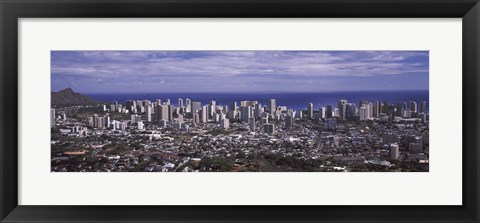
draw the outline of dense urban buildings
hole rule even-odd
[[[178,104],[174,105],[168,98],[159,98],[155,100],[130,100],[92,105],[54,105],[51,109],[51,170],[57,172],[71,171],[76,172],[93,171],[108,172],[139,171],[143,172],[266,171],[293,171],[297,172],[310,171],[348,172],[369,171],[417,171],[424,172],[429,170],[429,117],[426,101],[391,102],[371,101],[363,100],[355,102],[339,98],[336,105],[316,105],[312,103],[305,104],[305,109],[293,109],[283,105],[281,101],[271,98],[266,106],[252,100],[234,101],[223,105],[216,102],[214,97],[206,104],[186,98],[178,98]]]
[[[51,107],[50,116],[51,138],[51,171],[58,172],[314,172],[429,172],[429,51],[383,50],[196,50],[69,50],[51,50],[50,55],[51,63]],[[84,94],[74,92],[72,87]]]

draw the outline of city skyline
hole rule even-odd
[[[228,92],[237,93],[260,92],[310,92],[355,91],[416,90],[428,90],[429,77],[428,66],[429,51],[424,51],[51,51],[51,80],[52,92],[71,87],[82,93],[125,93],[200,92]]]

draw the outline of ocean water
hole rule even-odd
[[[110,102],[117,101],[123,104],[127,100],[143,100],[147,99],[153,102],[159,98],[163,102],[168,98],[174,106],[178,105],[178,99],[182,98],[185,104],[185,99],[189,98],[193,101],[199,101],[203,104],[207,104],[212,100],[216,101],[216,105],[228,105],[231,101],[236,101],[239,107],[240,101],[247,100],[257,101],[263,105],[269,105],[269,99],[276,99],[277,106],[284,106],[296,110],[305,110],[310,102],[314,104],[315,109],[329,105],[336,107],[338,100],[345,99],[350,103],[354,103],[358,106],[360,100],[366,100],[371,102],[380,101],[382,102],[387,101],[391,103],[416,101],[418,105],[422,101],[427,101],[427,112],[429,105],[429,94],[428,90],[420,90],[418,91],[359,91],[337,92],[300,93],[118,93],[86,94],[91,97],[106,102]]]

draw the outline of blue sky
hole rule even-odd
[[[424,51],[51,51],[51,79],[52,91],[56,91],[69,87],[78,92],[89,93],[170,92],[317,92],[340,91],[391,90],[428,90],[429,82],[429,51]]]

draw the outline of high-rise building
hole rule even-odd
[[[303,112],[304,111],[300,110],[296,112],[296,117],[300,119],[304,118],[303,117]]]
[[[165,120],[161,120],[159,121],[159,125],[162,129],[163,128],[167,127],[167,121]]]
[[[240,117],[241,115],[240,119],[241,121],[248,122],[250,117],[251,117],[251,113],[250,111],[252,110],[250,106],[246,107],[247,106],[241,106],[240,109]]]
[[[135,123],[137,123],[141,121],[142,121],[142,117],[139,115],[135,115]]]
[[[145,118],[147,122],[151,122],[152,121],[151,119],[152,109],[151,105],[148,105],[146,111],[145,115],[147,116]]]
[[[272,122],[272,124],[264,124],[263,127],[263,132],[269,134],[273,134],[275,131],[275,126]]]
[[[162,105],[160,103],[160,99],[157,99],[157,104],[155,106],[155,110],[154,108],[155,112],[154,111],[155,115],[155,118],[157,122],[161,120],[162,118],[162,112],[161,108],[162,110]]]
[[[201,107],[201,102],[196,101],[192,101],[191,103],[192,105],[191,112],[193,113],[200,112],[202,105]]]
[[[398,159],[400,155],[399,150],[399,145],[397,143],[393,143],[391,144],[390,145],[390,158],[393,159]]]
[[[171,104],[170,99],[167,98],[165,102],[166,105],[170,105]]]
[[[337,122],[336,118],[335,118],[329,117],[331,118],[326,118],[326,120],[325,125],[326,129],[331,130],[335,130],[336,126],[336,120]]]
[[[173,107],[170,103],[169,105],[167,105],[168,116],[166,117],[168,117],[168,121],[171,122],[173,121]]]
[[[337,107],[339,110],[339,114],[338,114],[340,118],[340,119],[345,120],[346,118],[346,106],[348,102],[347,100],[339,100],[337,106]]]
[[[178,117],[178,121],[179,123],[183,123],[184,121],[184,116],[181,114],[179,114]]]
[[[54,108],[51,108],[50,117],[50,126],[53,127],[55,126],[55,112],[56,112]]]
[[[327,105],[327,108],[326,117],[330,118],[333,117],[333,110],[331,105]]]
[[[207,106],[203,106],[201,112],[201,122],[203,123],[207,123],[208,118],[207,117],[208,110]]]
[[[144,129],[144,126],[142,121],[138,122],[137,123],[137,129],[142,130]]]
[[[308,103],[307,110],[307,115],[309,119],[313,119],[314,118],[313,113],[313,103]]]
[[[373,113],[373,117],[378,117],[381,112],[381,107],[382,105],[380,101],[376,101],[374,105]]]
[[[256,117],[261,117],[261,114],[264,112],[263,109],[262,105],[258,103],[259,104],[255,104],[254,115]]]
[[[368,107],[368,103],[370,103],[366,100],[360,100],[359,103],[359,107],[363,107],[362,106]]]
[[[256,128],[255,123],[255,117],[250,117],[249,120],[249,130],[253,132],[253,130],[254,132]]]
[[[344,111],[345,120],[354,121],[356,120],[356,111],[357,109],[355,104],[351,103],[347,103],[345,106],[345,113]],[[340,116],[340,110],[337,111],[339,111],[339,115],[337,116]]]
[[[179,108],[183,108],[184,107],[183,104],[183,100],[184,99],[180,98],[178,100],[178,106]]]
[[[127,123],[125,122],[120,122],[119,125],[119,129],[121,130],[125,130],[127,126]]]
[[[364,106],[360,107],[359,112],[359,120],[361,121],[368,120],[369,116],[368,118],[368,109],[366,105],[362,105]]]
[[[320,107],[319,110],[319,118],[324,119],[325,119],[326,115],[326,108],[324,107]]]
[[[158,121],[163,120],[168,121],[168,105],[161,105],[159,106],[158,115],[156,112],[157,120]]]
[[[237,103],[235,100],[234,102],[230,102],[228,109],[228,111],[235,111],[236,113],[237,109]]]
[[[274,114],[276,110],[276,99],[270,99],[269,104],[269,112],[270,114]]]
[[[232,120],[236,118],[237,114],[237,112],[233,110],[228,110],[227,114],[226,115],[228,119],[232,119]]]
[[[221,121],[220,119],[220,124],[221,128],[225,129],[229,128],[229,119],[222,119]]]
[[[186,113],[190,113],[192,112],[192,108],[191,101],[189,98],[186,98]]]
[[[215,113],[216,103],[216,102],[212,100],[213,101],[210,101],[208,108],[208,115],[209,117],[213,117],[214,113]]]
[[[372,118],[373,117],[373,113],[374,105],[372,102],[368,102],[366,105],[368,109],[368,118]]]
[[[380,113],[390,114],[390,102],[386,101],[384,101],[382,109],[382,112]]]
[[[110,120],[110,116],[106,115],[108,116],[104,116],[104,126],[107,128],[111,127],[110,126],[110,122],[111,124]]]
[[[287,128],[288,129],[293,127],[294,123],[294,119],[293,115],[289,114],[290,115],[286,115],[285,118],[285,128]]]
[[[410,111],[413,112],[417,112],[417,103],[414,101],[410,101]]]
[[[110,108],[109,111],[112,112],[116,112],[116,108],[115,104],[110,104]]]
[[[400,117],[402,117],[403,109],[403,104],[402,102],[398,102],[396,106],[396,112],[395,116]]]
[[[419,113],[427,113],[427,102],[425,101],[421,101],[419,105]]]
[[[101,117],[96,114],[93,117],[93,126],[94,128],[103,129],[105,126],[105,118],[103,117]]]
[[[200,115],[198,113],[194,113],[193,116],[193,122],[195,126],[197,126],[200,120]]]

